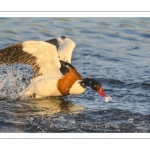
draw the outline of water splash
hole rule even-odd
[[[108,96],[106,97],[104,97],[106,103],[108,103],[111,99],[112,101],[112,97]]]
[[[22,65],[16,65],[12,64],[10,65],[4,65],[0,66],[0,97],[3,98],[16,99],[20,97],[22,93],[22,92],[29,84],[29,75],[24,75],[23,71],[27,71],[25,67],[25,70],[24,70]]]

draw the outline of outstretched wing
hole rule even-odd
[[[60,73],[60,66],[61,68],[60,62],[58,58],[58,55],[56,47],[52,44],[46,42],[40,41],[26,41],[24,42],[10,46],[1,50],[0,53],[0,62],[5,64],[20,63],[31,65],[31,66],[35,72],[34,77],[36,77],[39,75],[43,75],[49,72],[54,73]]]
[[[71,64],[72,53],[75,47],[76,43],[74,42],[70,39],[64,36],[61,36],[61,37],[45,41],[52,44],[56,46],[58,51],[58,55],[60,60],[67,62]]]

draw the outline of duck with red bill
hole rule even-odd
[[[105,100],[105,102],[107,102],[111,100],[112,98],[106,95],[103,90],[101,83],[100,83],[94,79],[90,78],[84,78],[80,83],[81,86],[85,88],[88,86],[93,90],[95,91],[102,96]]]

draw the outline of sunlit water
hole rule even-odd
[[[0,66],[0,122],[0,132],[111,132],[115,133],[122,132],[150,132],[150,55],[150,18],[0,18],[0,49],[15,43],[30,40],[46,40],[64,35],[74,40],[77,44],[73,54],[72,63],[75,68],[81,73],[83,77],[91,77],[96,79],[102,83],[105,93],[112,97],[112,100],[107,103],[103,98],[89,88],[87,88],[86,92],[80,95],[72,95],[64,97],[36,99],[20,99],[19,97],[22,90],[28,86],[30,77],[32,76],[33,72],[30,66],[22,65],[18,65]]]

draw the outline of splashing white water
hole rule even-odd
[[[108,96],[104,97],[106,103],[108,103],[111,99],[112,101],[112,97]]]
[[[22,68],[22,66],[14,65],[3,65],[1,66],[0,67],[0,97],[3,98],[16,99],[20,97],[22,92],[26,87],[29,83],[29,80],[26,79],[30,76],[28,76],[24,75]]]

